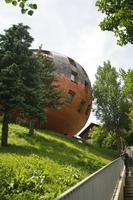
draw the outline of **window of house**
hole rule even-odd
[[[89,114],[91,107],[91,105],[88,105],[86,110],[85,113],[87,116]]]
[[[76,84],[77,80],[77,73],[73,71],[71,73],[71,81],[75,82]]]
[[[74,60],[68,57],[69,63],[75,67],[76,67],[76,64]]]
[[[85,104],[85,102],[86,101],[82,100],[79,105],[77,109],[78,113],[79,111],[80,113],[83,108]]]
[[[74,97],[75,93],[74,92],[70,90],[67,94],[66,97],[66,102],[68,103],[72,103],[72,101]]]

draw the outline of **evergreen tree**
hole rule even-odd
[[[29,134],[32,135],[34,134],[34,125],[35,121],[45,121],[45,114],[48,108],[51,107],[57,109],[62,105],[62,100],[63,96],[58,86],[53,85],[52,83],[55,82],[54,67],[51,61],[45,56],[41,55],[39,51],[37,55],[33,55],[31,61],[30,59],[29,65],[27,65],[25,70],[26,76],[24,75],[27,79],[26,81],[25,79],[25,93],[24,91],[25,97],[25,104],[24,111],[26,114],[29,121]],[[31,69],[33,70],[31,71],[32,70],[29,71],[31,65],[35,67]],[[35,76],[32,75],[34,74]]]
[[[6,146],[7,144],[8,132],[8,125],[10,117],[11,114],[13,110],[21,110],[22,107],[24,102],[23,89],[24,91],[23,82],[22,72],[23,70],[23,66],[25,66],[28,59],[32,54],[32,53],[29,49],[30,45],[33,40],[34,39],[30,36],[28,31],[29,27],[21,24],[17,25],[13,25],[10,29],[6,30],[4,35],[0,35],[0,103],[2,106],[3,117],[2,134],[2,138],[1,142],[2,146]]]
[[[28,62],[23,67],[23,71],[22,73],[24,90],[23,94],[24,100],[22,108],[23,116],[24,114],[26,118],[29,123],[29,134],[32,135],[33,135],[34,131],[33,125],[35,120],[39,119],[43,120],[44,118],[44,111],[43,107],[44,95],[44,86],[42,76],[43,69],[43,65],[39,57],[32,55],[31,57],[30,55]]]
[[[10,116],[14,111],[17,113],[23,113],[30,122],[39,119],[44,120],[44,114],[48,107],[55,107],[60,105],[61,94],[57,86],[51,84],[54,79],[54,68],[46,59],[46,58],[40,55],[33,55],[32,51],[29,48],[33,40],[28,31],[29,27],[22,24],[17,25],[13,25],[10,29],[6,30],[4,35],[0,35],[0,103],[2,106],[3,117],[2,132],[2,138],[1,142],[2,146],[6,146],[8,137],[8,127]],[[33,129],[31,125],[30,133],[33,133]]]

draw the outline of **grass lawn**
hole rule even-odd
[[[18,125],[10,124],[9,133],[9,141],[8,139],[9,146],[2,148],[0,145],[0,200],[51,200],[87,176],[113,160],[116,156],[116,152],[96,148],[90,145],[79,144],[76,140],[59,134],[48,131],[43,131],[35,130],[35,136],[31,138],[28,134],[27,128]],[[1,131],[1,125],[0,128]]]

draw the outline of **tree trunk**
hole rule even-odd
[[[1,144],[1,146],[7,146],[8,142],[8,131],[9,117],[9,113],[7,112],[5,112],[3,117],[2,130]]]
[[[34,122],[31,120],[29,123],[29,134],[30,136],[34,136]]]
[[[122,152],[122,145],[121,140],[120,131],[121,130],[117,129],[115,131],[116,137],[116,139],[117,149],[120,156]]]

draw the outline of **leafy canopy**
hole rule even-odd
[[[95,109],[96,114],[97,118],[101,120],[101,122],[107,124],[110,128],[114,122],[114,120],[117,122],[117,113],[119,112],[117,103],[119,103],[121,97],[120,92],[120,83],[118,80],[118,75],[115,69],[111,66],[110,62],[104,62],[104,63],[103,67],[99,66],[97,70],[96,76],[96,80],[93,88],[93,92],[95,103],[97,106]],[[114,119],[114,116],[115,116],[116,119]]]
[[[130,68],[127,72],[127,74],[123,69],[122,71],[122,75],[124,82],[123,91],[124,93],[128,98],[130,105],[130,113],[128,115],[130,122],[130,131],[132,135],[131,136],[133,135],[133,70],[131,69]]]
[[[108,148],[116,149],[116,141],[114,135],[111,131],[107,131],[104,127],[96,127],[92,129],[90,133],[91,134],[92,142],[95,145],[103,148],[110,149]]]
[[[121,129],[126,127],[126,124],[128,124],[128,118],[127,114],[129,111],[129,105],[127,100],[124,95],[121,91],[122,90],[121,85],[120,78],[119,80],[119,75],[114,67],[112,67],[110,62],[108,61],[109,62],[104,62],[103,67],[99,66],[97,70],[95,83],[93,87],[93,92],[94,100],[96,105],[95,112],[96,116],[104,125],[106,129],[114,133],[117,143],[118,150],[120,151],[121,145],[121,132],[120,134]]]
[[[129,97],[132,102],[133,104],[133,70],[129,69],[127,73],[125,74],[124,81],[124,92],[128,95],[128,99]]]
[[[9,110],[7,111],[14,109],[15,107],[18,108],[22,107],[24,103],[24,98],[23,94],[24,90],[24,69],[29,58],[32,54],[31,50],[29,50],[29,48],[33,39],[29,34],[28,29],[30,28],[27,26],[22,25],[24,24],[20,24],[18,25],[14,25],[10,28],[7,30],[5,30],[5,34],[4,35],[0,35],[0,102],[3,106],[4,111]]]
[[[119,45],[125,45],[128,43],[129,43],[133,44],[133,1],[131,0],[97,0],[96,5],[97,6],[98,6],[99,11],[100,11],[105,14],[105,16],[103,20],[100,24],[100,27],[104,32],[105,30],[114,32],[115,36],[117,37],[117,41]]]
[[[3,115],[2,132],[1,142],[2,146],[6,146],[7,145],[8,133],[8,126],[10,118],[11,115],[14,110],[19,110],[19,111],[23,110],[25,103],[25,98],[24,94],[25,88],[24,80],[25,78],[24,74],[25,68],[32,54],[31,50],[29,50],[29,48],[33,40],[34,39],[30,36],[28,31],[29,27],[22,24],[17,24],[19,25],[13,25],[10,29],[6,30],[4,35],[0,35],[0,103],[2,110]],[[33,67],[35,66],[30,66]]]
[[[37,7],[37,4],[31,2],[34,2],[31,0],[5,0],[6,3],[9,3],[13,5],[14,6],[19,6],[21,10],[22,15],[23,14],[28,13],[28,15],[33,15],[35,9],[36,11]]]

